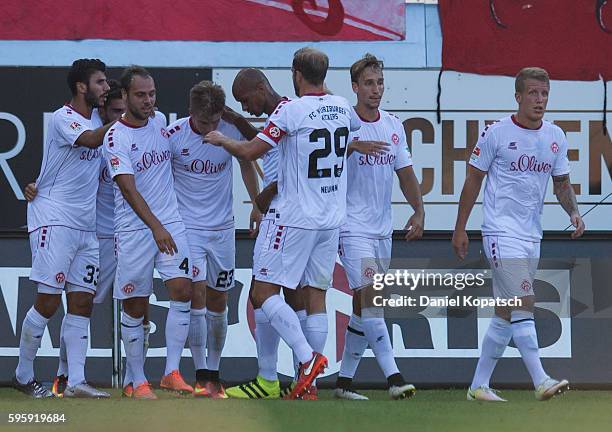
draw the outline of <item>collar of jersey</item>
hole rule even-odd
[[[314,97],[326,96],[327,94],[323,92],[319,93],[307,93],[302,96],[316,96]]]
[[[74,111],[80,115],[84,118],[90,120],[91,120],[91,115],[89,116],[87,116],[82,113],[75,108],[69,103],[67,103],[64,105]],[[93,114],[93,110],[92,108],[92,112]]]
[[[525,130],[536,131],[540,130],[542,128],[543,124],[543,121],[538,128],[532,129],[534,128],[529,128],[523,125],[516,120],[515,115],[511,115],[512,122],[518,127]]]
[[[148,121],[149,121],[147,118],[147,123],[141,126],[137,126],[132,124],[128,122],[122,117],[120,117],[118,121],[124,125],[128,127],[133,129],[137,129],[142,128],[148,125]]]
[[[358,114],[356,110],[355,111],[355,112],[358,116],[362,122],[369,123],[375,123],[379,121],[381,117],[380,110],[377,110],[377,117],[375,120],[371,121],[365,119]]]

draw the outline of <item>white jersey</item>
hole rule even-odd
[[[263,180],[263,188],[267,187],[270,184],[277,181],[278,157],[278,147],[273,147],[267,152],[262,156],[264,177]],[[286,97],[282,97],[280,102],[276,107],[272,115],[276,114],[281,107],[290,100]],[[264,125],[264,129],[267,128],[270,120],[269,116]]]
[[[41,170],[36,182],[38,193],[35,199],[28,204],[27,219],[29,233],[43,226],[60,225],[85,231],[96,231],[96,196],[101,149],[94,149],[76,146],[76,142],[79,136],[86,131],[96,129],[102,126],[102,122],[96,109],[93,110],[90,118],[85,117],[69,105],[65,105],[54,112],[48,126],[47,140],[44,144]]]
[[[146,125],[139,127],[133,126],[121,119],[106,133],[104,140],[103,152],[112,178],[122,174],[133,174],[137,190],[144,199],[153,213],[163,225],[182,221],[178,211],[178,206],[174,188],[174,181],[172,173],[169,135],[165,127],[165,122],[162,115],[156,114],[155,118],[149,119]],[[114,232],[118,232],[139,230],[148,228],[125,200],[118,186],[113,184],[115,205],[114,218]]]
[[[393,229],[392,212],[392,192],[394,180],[394,172],[402,168],[412,165],[411,155],[409,151],[403,126],[399,119],[383,110],[379,110],[379,115],[377,121],[369,122],[362,119],[359,131],[352,135],[352,140],[373,141],[380,141],[389,143],[390,147],[388,152],[379,156],[370,156],[354,152],[347,158],[347,218],[341,229],[341,236],[357,236],[380,239],[389,238],[392,234]]]
[[[538,241],[542,238],[541,215],[547,185],[550,177],[568,174],[570,170],[567,154],[568,144],[563,131],[557,126],[545,120],[539,129],[535,130],[525,128],[517,123],[513,116],[508,116],[489,126],[482,132],[470,158],[470,165],[488,173],[484,193],[482,235],[494,235],[510,237],[531,241]]]
[[[233,162],[231,154],[223,148],[206,143],[201,135],[195,131],[190,117],[177,120],[169,126],[170,143],[172,154],[172,165],[175,182],[175,189],[181,216],[186,227],[191,229],[222,230],[234,227],[233,204]],[[236,140],[241,140],[245,139],[234,125],[221,120],[217,128],[222,134]]]
[[[321,230],[338,228],[344,220],[346,211],[346,176],[344,172],[345,154],[350,132],[360,128],[360,121],[346,100],[339,96],[323,94],[308,94],[284,104],[271,115],[267,128],[256,136],[274,147],[279,147],[278,177],[278,194],[271,206],[276,210],[276,224],[283,226]]]
[[[103,156],[101,160],[99,172],[99,183],[96,202],[96,233],[99,238],[106,238],[113,237],[114,231],[114,202],[113,181],[108,168],[107,162]]]

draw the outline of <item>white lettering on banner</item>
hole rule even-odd
[[[11,122],[15,127],[17,131],[17,139],[15,145],[9,150],[0,154],[0,167],[18,200],[25,200],[25,197],[7,161],[20,153],[24,146],[26,137],[26,133],[24,125],[18,117],[12,114],[4,112],[0,112],[0,121],[3,120]]]
[[[470,348],[449,348],[448,324],[446,308],[429,306],[419,314],[426,318],[430,328],[430,336],[433,343],[433,349],[413,349],[404,347],[402,330],[399,325],[393,323],[392,336],[394,353],[397,358],[478,358],[481,346]],[[556,290],[560,300],[556,302],[539,302],[537,306],[550,312],[557,316],[561,325],[560,335],[552,345],[540,349],[540,355],[544,358],[572,358],[571,334],[569,270],[539,270],[536,275],[536,279],[546,282]],[[256,357],[256,349],[252,332],[247,319],[248,307],[248,295],[251,278],[251,269],[236,269],[235,280],[243,284],[238,306],[239,322],[229,326],[223,357]],[[351,313],[352,299],[346,290],[330,289],[327,295],[328,325],[329,330],[324,352],[330,361],[325,376],[338,372],[340,367],[344,328],[336,328],[338,322],[342,322],[341,316],[347,323]],[[17,334],[16,328],[22,324],[17,322],[18,286],[20,277],[28,277],[30,269],[0,267],[0,286],[5,304],[0,306],[0,317],[8,315],[13,333]],[[293,376],[292,353],[285,344],[280,343],[278,372],[288,376]],[[478,308],[477,335],[478,345],[482,342],[490,319],[483,316],[491,316],[491,308]],[[39,356],[56,357],[59,353],[59,348],[53,345],[47,329],[41,341]],[[95,349],[89,348],[88,357],[111,357],[111,349]],[[18,356],[18,346],[0,347],[0,356]],[[161,348],[149,348],[148,357],[166,357],[166,347]],[[158,301],[154,294],[150,300],[152,305],[169,308],[168,301]],[[517,349],[508,347],[503,357],[520,357]],[[160,330],[152,320],[151,334]],[[190,357],[190,349],[185,349],[182,357]],[[371,350],[367,350],[364,357],[373,357]],[[450,270],[432,270],[431,271],[445,272]],[[160,278],[156,271],[153,277]]]

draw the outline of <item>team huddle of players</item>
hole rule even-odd
[[[369,53],[351,66],[351,83],[358,100],[355,107],[325,89],[328,56],[310,47],[296,51],[291,68],[296,100],[279,96],[261,71],[247,68],[237,74],[231,90],[234,97],[251,116],[269,116],[261,132],[226,106],[223,89],[208,80],[195,85],[189,92],[189,116],[166,126],[166,118],[156,110],[155,80],[146,69],[134,65],[124,70],[119,81],[106,80],[104,62],[84,58],[74,62],[67,77],[73,99],[52,115],[39,178],[26,188],[32,261],[31,278],[39,292],[23,323],[14,387],[34,397],[110,397],[87,383],[84,371],[92,306],[104,300],[112,286],[114,298],[122,300],[121,335],[126,356],[123,396],[139,399],[157,398],[143,371],[149,334],[148,299],[152,293],[154,268],[163,279],[170,298],[165,331],[167,355],[161,389],[202,397],[317,399],[316,379],[328,364],[323,352],[328,331],[325,299],[338,255],[344,267],[353,293],[353,312],[347,329],[341,368],[334,393],[339,399],[366,400],[351,384],[364,350],[371,347],[387,381],[391,399],[410,398],[416,389],[405,381],[396,364],[382,308],[373,306],[373,274],[387,272],[391,255],[393,172],[397,175],[402,193],[415,212],[406,222],[406,241],[420,238],[424,229],[424,206],[401,121],[379,107],[384,90],[383,63]],[[516,77],[518,113],[485,129],[473,152],[452,243],[461,259],[468,249],[465,225],[487,172],[483,234],[485,250],[492,266],[494,294],[504,298],[518,295],[525,300],[521,309],[498,309],[489,327],[468,399],[503,400],[488,387],[493,368],[512,336],[534,381],[537,399],[548,399],[568,387],[567,381],[552,380],[541,368],[533,318],[533,287],[541,236],[540,211],[548,180],[552,174],[557,195],[576,228],[574,238],[584,230],[569,180],[567,143],[560,129],[542,120],[548,96],[548,75],[539,68],[526,68]],[[219,378],[219,364],[227,333],[227,293],[234,285],[235,249],[232,188],[232,157],[236,157],[253,206],[251,221],[257,235],[253,256],[253,276],[249,296],[255,313],[258,374],[252,381],[225,389]],[[68,308],[61,327],[59,367],[51,391],[34,379],[33,362],[47,323],[58,307],[65,290]],[[277,375],[278,346],[281,337],[294,352],[294,381],[282,390]],[[182,351],[187,342],[197,371],[192,387],[178,371]],[[257,158],[263,160],[263,190],[259,190]],[[522,164],[519,153],[536,159],[534,164]],[[533,224],[525,231],[525,218]]]

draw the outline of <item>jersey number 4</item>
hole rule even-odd
[[[308,178],[328,178],[332,177],[332,168],[326,168],[318,169],[318,160],[326,158],[331,154],[332,140],[331,132],[326,129],[316,129],[310,134],[309,138],[311,143],[315,143],[323,139],[325,146],[324,148],[315,150],[309,154]],[[334,163],[334,176],[339,178],[343,170],[343,160],[347,146],[349,131],[347,127],[343,127],[336,129],[333,135],[334,147],[336,157],[342,161],[340,165]]]

